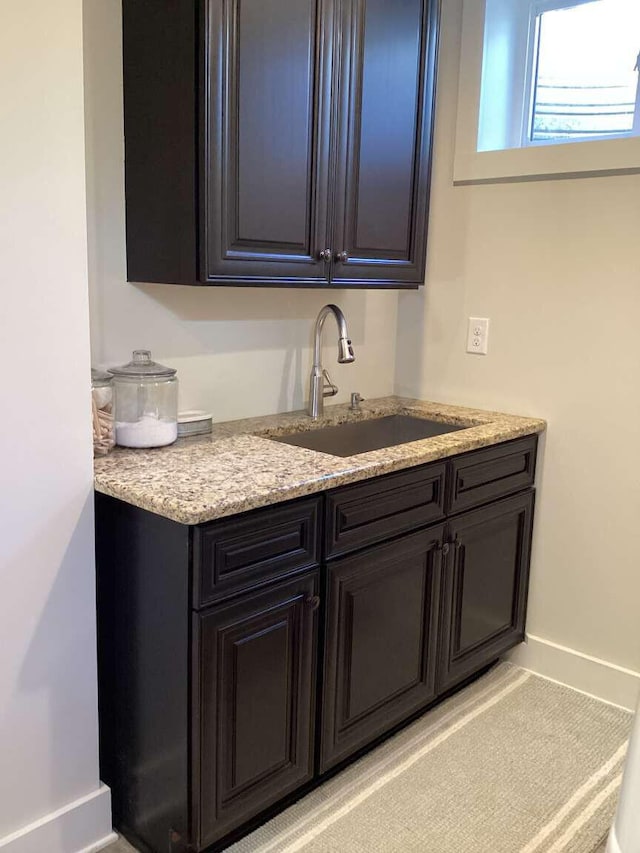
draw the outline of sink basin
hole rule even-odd
[[[345,457],[445,434],[467,428],[465,426],[448,424],[405,415],[393,415],[382,418],[339,425],[274,437],[271,439],[284,443],[330,454],[336,456]]]

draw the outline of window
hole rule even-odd
[[[591,171],[640,170],[640,0],[465,0],[464,10],[456,161],[465,161],[465,172],[472,160],[498,163],[496,157],[479,157],[504,151],[503,166],[475,177],[499,177]],[[534,149],[568,149],[563,153],[533,153]],[[515,154],[511,149],[527,149],[530,153]],[[614,142],[627,143],[611,147]]]
[[[530,16],[531,56],[526,103],[530,104],[522,144],[546,143],[553,141],[587,139],[635,134],[640,133],[640,103],[638,95],[638,51],[640,47],[640,2],[634,0],[633,5],[615,0],[595,0],[579,3],[542,2],[532,3]]]
[[[640,0],[487,0],[486,4],[480,121],[477,150],[489,150],[563,141],[572,141],[634,134],[640,132],[637,59],[640,46]],[[493,126],[497,119],[500,127]]]

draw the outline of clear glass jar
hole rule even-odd
[[[140,448],[159,447],[171,444],[177,439],[177,417],[178,383],[175,370],[152,361],[150,350],[135,350],[131,362],[123,366],[108,368],[113,377],[114,400],[115,440],[119,446]]]
[[[91,368],[92,412],[93,440],[94,456],[106,455],[114,445],[114,438],[112,404],[113,393],[112,388],[112,377],[107,373]]]

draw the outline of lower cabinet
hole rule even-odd
[[[532,436],[293,501],[196,526],[185,526],[100,494],[96,497],[101,778],[111,787],[115,828],[151,853],[196,853],[221,849],[301,789],[421,711],[489,665],[524,636],[533,510],[536,437]]]
[[[448,527],[449,545],[443,584],[442,630],[437,685],[440,694],[476,672],[524,639],[525,618],[528,583],[534,495],[532,490],[519,495],[464,514],[450,521]]]
[[[371,548],[355,556],[339,559],[328,567],[322,738],[320,772],[325,771],[374,739],[435,698],[435,684],[443,525],[438,525],[424,532],[407,536],[391,544]]]
[[[193,616],[198,646],[196,684],[200,691],[195,701],[200,711],[195,750],[199,760],[195,764],[194,788],[199,790],[198,827],[199,847],[206,846],[312,778],[315,716],[315,684],[318,625],[318,573],[314,572],[297,579],[279,584],[267,592],[245,596],[238,602]]]

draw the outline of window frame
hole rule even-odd
[[[529,87],[522,95],[522,112],[520,124],[520,147],[478,151],[478,132],[480,127],[486,0],[463,0],[462,32],[454,165],[454,184],[461,184],[530,179],[640,173],[640,137],[626,133],[613,136],[582,139],[578,141],[552,140],[522,142],[528,131],[527,123],[530,112],[531,84],[533,77],[533,55],[531,49],[531,31],[528,35],[526,62],[531,62],[531,70],[527,67]],[[592,0],[529,0],[529,28],[535,24],[535,11],[540,8],[544,11],[581,5]],[[640,74],[635,117],[640,127]]]

